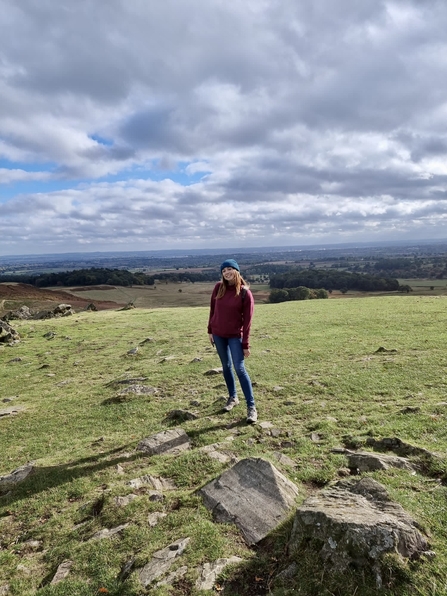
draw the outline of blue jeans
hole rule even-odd
[[[214,340],[217,352],[221,361],[223,369],[223,374],[229,393],[229,397],[236,397],[236,387],[232,367],[233,365],[237,375],[248,407],[254,407],[255,405],[252,386],[250,378],[245,368],[243,351],[241,338],[224,338],[219,336],[213,335]]]

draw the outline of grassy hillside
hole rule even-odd
[[[255,549],[247,548],[234,525],[216,525],[194,491],[229,467],[198,451],[198,447],[225,441],[227,452],[237,457],[259,456],[269,459],[300,488],[300,499],[339,477],[339,470],[347,465],[344,457],[330,452],[333,447],[363,445],[367,437],[396,437],[444,456],[447,448],[446,298],[406,296],[341,300],[323,300],[257,305],[252,331],[252,355],[246,362],[254,384],[260,421],[271,421],[279,432],[273,433],[245,424],[245,407],[239,406],[228,414],[221,414],[225,393],[222,376],[204,376],[205,371],[220,365],[206,335],[207,308],[190,308],[89,312],[58,320],[13,323],[23,340],[13,347],[0,347],[0,399],[13,399],[0,405],[0,409],[13,405],[25,408],[16,415],[0,417],[0,475],[6,475],[30,460],[36,464],[36,473],[0,500],[0,587],[9,583],[11,595],[89,595],[103,593],[126,596],[149,593],[142,590],[134,572],[124,582],[117,579],[125,562],[134,557],[136,567],[144,565],[154,552],[181,537],[192,536],[182,563],[191,571],[170,593],[168,588],[153,589],[150,594],[195,594],[193,569],[197,564],[236,554],[245,559],[244,566],[227,570],[221,582],[226,596],[269,593],[270,578],[285,565],[288,523]],[[430,535],[435,559],[402,565],[392,561],[383,593],[403,596],[446,594],[447,568],[446,466],[441,462],[437,468],[413,476],[402,470],[371,473],[420,523]],[[338,579],[328,575],[319,561],[309,558],[309,569],[295,585],[270,591],[278,596],[289,594],[319,595],[376,594],[374,580],[357,571]],[[145,457],[134,453],[140,439],[179,425],[190,435],[194,449],[178,457]],[[166,493],[164,502],[151,501],[145,488],[136,491],[126,483],[147,473],[173,479],[178,489]],[[114,381],[147,376],[145,383],[159,390],[153,395],[118,397],[119,387]],[[109,540],[89,541],[96,531],[131,522],[121,535]],[[60,563],[68,559],[74,562],[69,578],[57,586],[48,585]],[[165,419],[170,410],[181,408],[196,412],[199,418],[181,423]],[[125,507],[118,507],[113,498],[134,492],[139,497]],[[148,514],[159,510],[167,514],[155,528],[148,525]],[[273,455],[279,451],[294,460],[296,467],[280,465]],[[138,345],[136,356],[126,353]]]

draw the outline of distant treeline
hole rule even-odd
[[[269,301],[272,303],[278,303],[286,301],[318,299],[328,299],[328,291],[324,289],[310,289],[303,286],[294,288],[274,289],[270,292]]]
[[[313,289],[324,288],[329,291],[335,290],[378,291],[397,291],[399,288],[399,280],[386,277],[381,277],[368,274],[352,273],[335,269],[301,269],[297,268],[285,273],[274,275],[270,278],[270,287],[278,289],[295,288],[302,286]]]
[[[216,281],[220,278],[218,272],[207,272],[201,273],[189,272],[185,273],[169,272],[160,273],[155,275],[148,275],[141,272],[132,273],[126,270],[118,269],[95,268],[56,273],[52,273],[37,275],[8,275],[0,276],[0,281],[5,282],[12,282],[27,283],[39,287],[48,287],[61,286],[66,287],[103,285],[124,286],[128,287],[134,285],[154,285],[156,280],[172,282],[191,282]]]
[[[384,274],[390,276],[402,278],[416,278],[423,279],[430,278],[443,279],[447,277],[447,261],[444,257],[434,257],[424,259],[418,258],[398,258],[380,259],[375,262],[373,267],[376,274]]]

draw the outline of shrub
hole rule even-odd
[[[281,289],[275,289],[270,292],[269,301],[272,303],[278,303],[290,300],[289,294],[287,290]]]

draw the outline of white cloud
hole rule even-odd
[[[49,179],[51,176],[51,174],[47,172],[33,172],[20,169],[16,169],[0,168],[0,184],[9,184],[13,182],[32,181],[40,181]]]
[[[439,0],[429,4],[410,0],[361,0],[250,1],[239,3],[200,0],[182,1],[111,0],[107,2],[55,0],[3,0],[0,31],[0,180],[11,189],[16,182],[35,182],[35,193],[10,195],[1,207],[0,248],[16,252],[45,251],[49,248],[114,247],[116,243],[141,248],[212,244],[218,240],[261,244],[324,241],[401,236],[444,236],[447,188],[447,82],[445,78],[447,5]],[[63,180],[68,190],[50,193],[44,182],[52,178]],[[174,180],[203,173],[201,182],[186,187]],[[155,181],[169,168],[173,180]]]

